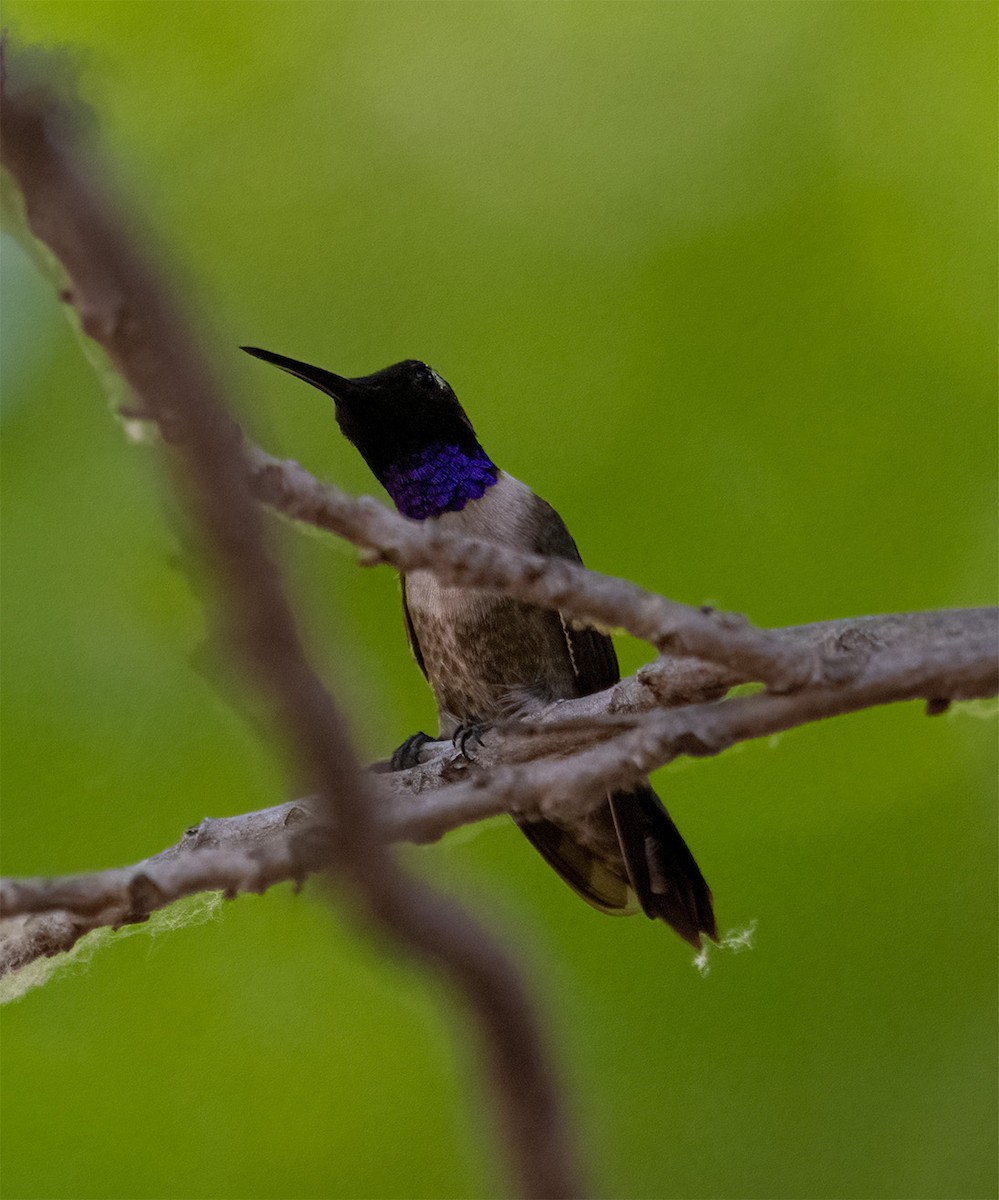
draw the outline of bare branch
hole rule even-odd
[[[262,892],[276,883],[288,880],[300,881],[311,870],[322,869],[318,859],[310,866],[290,835],[294,825],[310,818],[309,810],[303,805],[288,804],[222,821],[207,820],[187,831],[178,844],[133,867],[49,880],[2,880],[0,886],[3,920],[0,924],[0,977],[18,970],[32,961],[70,950],[80,938],[97,928],[115,928],[146,921],[152,913],[185,897],[204,891],[222,891],[228,899],[247,892]]]
[[[398,945],[449,977],[477,1025],[511,1164],[523,1194],[542,1197],[574,1195],[580,1190],[548,1052],[517,971],[496,943],[456,907],[400,872],[375,830],[368,785],[359,771],[343,718],[309,666],[277,572],[264,544],[261,515],[248,492],[249,467],[215,379],[173,300],[126,230],[127,224],[81,154],[72,133],[75,113],[37,78],[12,84],[5,55],[3,66],[4,118],[2,157],[24,195],[29,226],[61,262],[71,282],[64,297],[77,308],[84,331],[102,346],[147,413],[175,446],[170,465],[193,514],[220,596],[220,617],[249,674],[273,706],[275,723],[321,797],[321,812],[331,816],[339,834],[324,840],[324,859],[347,884],[361,914]]]
[[[653,690],[634,677],[601,694],[551,706],[533,715],[531,725],[515,724],[495,731],[470,765],[448,743],[438,743],[430,761],[410,771],[376,777],[375,817],[381,836],[392,841],[428,842],[459,826],[507,811],[569,822],[603,800],[610,784],[626,785],[680,755],[711,756],[740,741],[766,736],[827,717],[897,700],[990,697],[999,692],[999,612],[993,608],[889,616],[830,622],[776,631],[778,636],[820,647],[838,661],[842,684],[802,690],[792,695],[759,694],[665,710],[654,708]],[[130,868],[54,880],[0,880],[0,910],[5,920],[29,916],[0,942],[0,973],[69,948],[90,929],[144,920],[155,910],[204,888],[230,895],[262,890],[281,880],[300,879],[314,856],[308,817],[313,801],[304,800],[236,817],[204,820],[173,847]],[[642,697],[629,715],[619,711],[620,692]],[[717,684],[709,678],[702,683],[709,693]]]
[[[952,700],[994,697],[999,691],[999,610],[984,609],[912,615],[913,638],[898,636],[907,622],[904,617],[870,618],[839,630],[835,638],[855,647],[841,662],[842,682],[804,689],[792,694],[761,693],[647,713],[619,731],[566,760],[555,757],[569,747],[558,739],[564,730],[556,725],[540,747],[547,757],[528,766],[501,767],[491,772],[488,791],[509,811],[567,821],[599,801],[609,787],[628,787],[680,755],[699,757],[715,755],[741,741],[770,736],[807,723],[894,702],[923,699],[931,716],[943,712]],[[471,780],[449,788],[447,793],[456,807],[474,800],[477,787]],[[877,635],[879,624],[883,630],[883,642]]]
[[[946,665],[953,655],[955,664],[963,663],[962,672],[979,660],[985,669],[994,664],[999,646],[999,608],[976,608],[844,618],[769,631],[773,637],[814,655],[821,681],[835,687],[867,670],[874,655],[886,650],[907,652],[922,663]],[[733,685],[755,681],[734,668],[692,659],[659,658],[616,686],[609,711],[645,711],[657,706],[667,707],[713,699]],[[963,696],[960,689],[972,681],[962,673],[951,681],[955,691],[940,691],[937,698],[972,699],[972,693]],[[992,695],[989,691],[974,696]]]
[[[355,498],[314,478],[297,463],[272,457],[256,447],[247,452],[252,467],[251,488],[259,500],[286,515],[335,533],[365,550],[364,565],[386,562],[405,572],[426,567],[447,583],[496,589],[543,607],[556,608],[571,618],[610,628],[620,627],[672,655],[688,656],[731,667],[745,678],[762,681],[775,691],[788,691],[818,680],[816,660],[808,649],[775,640],[767,631],[753,628],[741,615],[691,607],[651,593],[626,580],[601,575],[566,559],[550,559],[475,539],[459,537],[400,516],[369,497]]]
[[[754,628],[741,615],[688,606],[645,590],[626,580],[603,575],[572,562],[524,553],[505,546],[455,535],[396,514],[370,497],[355,498],[315,478],[295,462],[278,459],[253,446],[247,451],[252,470],[250,487],[259,500],[287,516],[328,530],[363,548],[363,564],[390,563],[402,572],[428,568],[447,583],[491,588],[544,607],[555,608],[573,619],[628,631],[670,656],[668,669],[648,668],[638,681],[638,689],[651,688],[658,702],[686,702],[718,696],[736,683],[755,681],[766,684],[771,692],[792,692],[800,688],[839,684],[856,674],[873,651],[899,638],[909,638],[918,627],[945,638],[950,628],[958,638],[968,633],[967,621],[954,613],[901,614],[876,618],[877,627],[850,619],[776,631]],[[618,702],[624,708],[637,702],[621,693]],[[994,615],[996,610],[967,610]],[[995,652],[994,642],[982,652]]]

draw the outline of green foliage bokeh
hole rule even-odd
[[[458,390],[492,456],[560,508],[590,564],[686,601],[735,607],[762,624],[995,602],[996,10],[992,3],[762,4],[107,3],[6,0],[15,42],[68,46],[123,190],[146,218],[258,440],[357,492],[374,486],[319,395],[238,353],[247,341],[357,375],[410,355],[432,362]],[[608,920],[582,906],[503,821],[404,856],[490,921],[523,956],[559,1049],[597,1194],[624,1197],[994,1197],[996,896],[994,723],[964,708],[930,721],[915,704],[857,715],[660,774],[656,781],[711,880],[723,929],[757,925],[753,951],[714,955],[708,978],[692,969],[689,949],[650,922]],[[88,964],[30,993],[4,1013],[4,1193],[8,1198],[466,1197],[505,1192],[474,1077],[474,1052],[439,988],[357,939],[315,887],[244,898],[178,930],[111,938]],[[81,871],[135,861],[169,844],[197,819],[276,804],[293,790],[279,758],[204,671],[205,620],[150,453],[127,443],[49,287],[12,241],[4,246],[4,871],[19,874]],[[316,662],[349,706],[363,753],[378,756],[433,719],[430,698],[405,648],[393,577],[359,570],[344,547],[274,524]],[[622,640],[622,665],[634,669],[647,650]]]

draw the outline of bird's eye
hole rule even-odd
[[[418,364],[413,368],[411,377],[414,384],[424,390],[429,390],[433,388],[435,384],[435,377],[431,369],[422,364]]]
[[[434,392],[447,390],[447,386],[443,379],[432,369],[424,364],[420,364],[414,368],[412,379],[414,383],[423,391]]]

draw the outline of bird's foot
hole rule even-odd
[[[462,756],[469,761],[473,760],[476,749],[482,745],[484,737],[491,727],[491,722],[473,722],[461,724],[452,736],[452,743]]]
[[[406,739],[393,753],[390,760],[390,767],[392,771],[399,771],[409,769],[420,764],[420,753],[424,745],[435,740],[424,732],[418,731]]]

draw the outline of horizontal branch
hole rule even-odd
[[[891,702],[924,699],[932,713],[942,711],[945,701],[989,697],[999,692],[999,611],[979,609],[882,616],[829,622],[774,631],[775,636],[807,644],[839,664],[841,682],[782,695],[761,693],[713,702],[709,699],[664,711],[658,698],[672,666],[688,697],[698,688],[709,697],[719,680],[701,665],[662,660],[604,693],[554,705],[533,715],[530,723],[497,727],[469,763],[448,742],[431,745],[428,761],[411,771],[375,775],[375,818],[383,839],[427,843],[461,826],[505,812],[571,822],[602,801],[609,786],[629,784],[679,756],[711,756],[741,741],[768,736],[817,720]],[[152,912],[197,891],[218,890],[228,896],[259,891],[311,871],[310,834],[316,807],[305,799],[241,816],[201,821],[173,847],[132,867],[53,879],[0,880],[0,914],[5,920],[27,916],[0,941],[0,972],[15,970],[39,957],[67,950],[90,929],[144,921]]]
[[[811,655],[823,683],[836,686],[868,670],[875,655],[889,650],[910,653],[913,659],[925,665],[954,661],[964,663],[961,674],[952,680],[954,691],[940,694],[953,700],[973,698],[957,694],[967,681],[968,664],[981,663],[986,673],[996,662],[999,651],[999,608],[985,607],[843,618],[769,630],[770,637]],[[609,711],[640,711],[713,699],[735,685],[755,681],[752,676],[732,666],[688,658],[660,657],[615,687]]]
[[[70,950],[83,935],[101,927],[117,928],[147,920],[152,913],[187,896],[206,891],[222,891],[228,899],[247,892],[262,892],[278,882],[302,879],[307,872],[290,837],[296,821],[312,821],[319,807],[290,804],[222,820],[207,819],[187,832],[177,844],[135,866],[61,878],[28,880],[0,880],[0,976],[16,971],[36,959]],[[15,918],[30,914],[45,914],[24,922]],[[323,868],[321,859],[310,864],[311,871]]]
[[[624,788],[637,784],[651,772],[681,756],[711,757],[738,743],[770,736],[816,721],[891,703],[924,699],[930,716],[944,712],[951,701],[994,697],[999,691],[999,611],[968,610],[936,614],[913,614],[911,625],[935,631],[930,640],[921,642],[898,637],[876,647],[862,620],[852,628],[865,635],[865,650],[839,684],[804,688],[792,694],[760,693],[646,713],[626,722],[595,745],[573,751],[572,726],[594,716],[580,704],[580,715],[537,736],[539,759],[526,765],[505,766],[494,756],[510,750],[485,748],[480,766],[496,765],[489,775],[487,789],[476,778],[450,786],[445,793],[456,809],[474,805],[483,789],[508,812],[566,822],[574,819],[603,799],[609,787]],[[897,634],[905,618],[868,618],[873,628],[883,621]],[[956,635],[965,615],[971,631],[966,640]],[[423,834],[435,832],[424,817]]]

